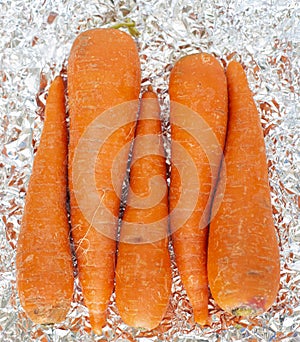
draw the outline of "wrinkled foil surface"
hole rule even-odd
[[[296,0],[194,0],[102,0],[81,1],[69,0],[9,0],[0,2],[0,188],[0,341],[226,341],[300,341],[300,121],[300,2]],[[122,22],[127,18],[134,20],[141,35],[137,40],[142,64],[143,87],[152,84],[159,97],[162,108],[166,141],[169,135],[168,115],[169,101],[167,90],[169,74],[173,64],[180,56],[201,51],[212,53],[226,66],[229,60],[236,59],[243,63],[261,116],[267,150],[274,217],[279,240],[281,257],[281,284],[277,300],[269,312],[252,319],[239,319],[223,312],[211,298],[209,307],[212,320],[211,326],[203,329],[193,324],[192,312],[173,260],[173,275],[172,298],[166,317],[158,328],[148,333],[128,327],[120,320],[112,295],[107,325],[103,331],[103,336],[93,335],[77,278],[74,302],[66,319],[63,323],[52,326],[35,325],[27,318],[20,305],[16,289],[15,274],[15,259],[17,239],[24,206],[24,200],[35,152],[37,148],[43,124],[43,110],[50,81],[66,67],[70,48],[74,39],[79,32],[96,27],[106,27],[118,22]]]

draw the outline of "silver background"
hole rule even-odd
[[[0,0],[0,188],[0,341],[300,341],[300,223],[299,218],[300,196],[300,86],[300,1],[254,0],[236,1],[224,0],[192,1],[188,0],[86,1],[63,0],[57,1],[43,0]],[[79,304],[74,302],[66,321],[53,327],[42,327],[31,323],[20,308],[15,285],[15,249],[24,202],[24,197],[30,174],[34,153],[37,147],[43,123],[42,110],[49,83],[65,64],[73,40],[78,33],[89,28],[108,26],[128,17],[135,20],[141,35],[138,40],[142,64],[143,86],[152,83],[159,95],[162,106],[162,114],[167,126],[168,110],[168,99],[167,88],[169,72],[173,64],[180,56],[199,51],[214,53],[225,65],[233,57],[243,62],[260,112],[267,148],[274,217],[280,241],[282,273],[280,289],[277,302],[268,313],[251,320],[235,319],[216,308],[212,300],[210,307],[213,320],[212,326],[203,330],[192,325],[191,310],[174,267],[173,298],[166,318],[158,329],[150,333],[143,333],[129,328],[122,324],[114,304],[110,305],[108,323],[101,338],[91,335],[86,310],[83,305],[80,290],[77,286],[75,296]],[[46,89],[40,89],[40,79],[48,81]]]

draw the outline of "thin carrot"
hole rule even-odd
[[[218,305],[225,310],[239,316],[245,316],[257,314],[267,310],[275,300],[279,285],[279,253],[272,215],[266,156],[263,133],[258,113],[242,66],[237,62],[233,61],[229,65],[226,73],[228,82],[229,102],[229,124],[225,150],[226,180],[223,171],[221,181],[226,183],[225,193],[220,207],[210,225],[208,252],[208,276],[211,292]],[[216,197],[222,195],[218,189]]]
[[[174,249],[177,264],[182,281],[193,309],[195,323],[207,324],[208,315],[207,249],[208,217],[211,200],[210,194],[213,192],[221,159],[225,139],[227,120],[227,89],[225,73],[219,62],[212,56],[206,53],[201,53],[183,57],[175,64],[170,76],[169,92],[171,101],[171,158],[172,164],[170,190],[170,207],[171,215],[170,219]],[[179,211],[177,207],[181,197],[185,197]],[[187,155],[191,157],[192,163],[189,167]],[[195,198],[195,205],[191,206],[192,198]],[[182,215],[186,215],[186,219],[182,221]],[[182,175],[178,170],[180,166],[182,170]],[[208,136],[204,142],[204,135]],[[181,149],[176,148],[180,145]]]
[[[158,326],[165,314],[170,298],[172,281],[171,274],[170,258],[168,248],[168,193],[166,179],[166,165],[163,144],[161,136],[161,124],[159,118],[159,106],[156,94],[149,90],[142,97],[141,109],[134,144],[132,163],[130,174],[130,186],[127,203],[121,227],[116,273],[116,303],[121,317],[125,323],[131,326],[150,330]]]
[[[22,307],[33,322],[43,324],[58,323],[64,319],[69,309],[73,294],[73,268],[70,248],[68,219],[66,207],[67,187],[67,135],[64,90],[63,82],[61,77],[56,77],[50,87],[45,110],[45,120],[39,146],[35,158],[26,196],[26,202],[18,241],[16,261],[17,275],[17,287]]]
[[[70,53],[68,69],[68,88],[70,112],[69,174],[70,186],[71,220],[73,234],[78,262],[79,277],[83,291],[84,301],[89,310],[91,325],[95,333],[101,333],[102,328],[106,321],[107,307],[113,290],[116,246],[116,229],[120,203],[121,187],[126,172],[127,154],[116,164],[114,161],[120,149],[134,138],[135,114],[134,110],[127,118],[131,118],[125,125],[121,124],[124,113],[127,107],[119,108],[114,107],[132,101],[137,103],[140,90],[140,66],[137,48],[132,38],[127,34],[116,29],[94,29],[82,33],[76,39]],[[94,154],[97,158],[94,166],[90,159],[91,151],[108,128],[110,121],[116,121],[117,125],[116,129],[110,132],[108,137]],[[91,144],[83,148],[79,157],[79,149],[86,133],[92,127],[96,133],[91,135],[87,142]],[[97,202],[89,197],[90,175],[95,182],[95,186],[97,190]],[[88,213],[79,205],[82,199],[90,208],[96,203],[92,219],[88,217]],[[116,184],[112,180],[111,170],[117,173]],[[118,127],[119,120],[122,127]]]

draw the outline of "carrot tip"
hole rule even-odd
[[[147,87],[147,91],[149,92],[153,92],[153,88],[151,84]]]
[[[92,322],[91,323],[91,328],[94,334],[97,335],[102,335],[103,332],[102,327],[98,326]]]
[[[202,317],[203,318],[198,317],[199,318],[195,318],[194,320],[197,325],[201,327],[208,326],[210,325],[210,322],[208,317],[204,317],[206,318]]]
[[[209,326],[209,323],[206,321],[197,321],[195,322],[197,326],[204,327],[205,326]]]

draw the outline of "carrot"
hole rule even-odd
[[[159,118],[159,106],[156,94],[149,90],[142,97],[141,109],[134,144],[132,163],[130,174],[130,186],[127,203],[121,227],[116,273],[116,303],[121,317],[127,325],[151,330],[158,326],[165,314],[169,302],[172,281],[170,259],[168,248],[168,193],[166,179],[166,167],[163,144],[161,136],[161,124]]]
[[[45,120],[38,150],[36,154],[26,196],[25,208],[18,241],[16,258],[17,280],[17,286],[21,305],[29,317],[33,322],[43,324],[58,323],[64,319],[69,309],[73,294],[73,270],[69,236],[69,227],[66,207],[67,187],[67,131],[65,117],[64,84],[61,77],[56,77],[50,87],[45,110]]]
[[[226,182],[225,192],[220,207],[210,225],[208,252],[208,279],[213,298],[221,308],[238,316],[246,316],[260,313],[268,309],[275,300],[279,284],[279,254],[272,214],[265,148],[263,134],[258,113],[242,66],[237,62],[233,61],[228,66],[227,73],[229,100],[229,123],[225,151],[226,176],[222,171],[220,182]],[[223,195],[218,189],[216,198]]]
[[[222,155],[225,138],[227,121],[227,89],[225,73],[219,62],[212,56],[206,53],[200,53],[183,57],[176,63],[171,71],[169,89],[171,104],[171,159],[172,163],[170,189],[170,221],[176,261],[183,284],[193,309],[194,321],[202,325],[207,324],[208,316],[208,291],[207,268],[207,242],[209,209]]]
[[[113,290],[116,246],[116,231],[120,200],[122,182],[126,172],[126,166],[129,149],[129,142],[133,140],[136,113],[130,105],[130,100],[137,106],[140,89],[140,66],[137,48],[132,38],[127,34],[116,29],[93,29],[82,33],[76,38],[70,53],[68,69],[68,87],[70,115],[69,169],[71,218],[72,230],[78,263],[79,277],[83,291],[84,301],[88,308],[92,327],[95,333],[100,334],[106,320],[107,308]],[[119,152],[124,145],[128,147],[122,158],[113,163]],[[90,190],[91,184],[95,180],[96,198]],[[112,170],[117,176],[114,184],[111,175]],[[115,127],[110,127],[111,122],[115,122]],[[124,122],[124,114],[127,118]],[[102,138],[107,135],[107,139]]]

